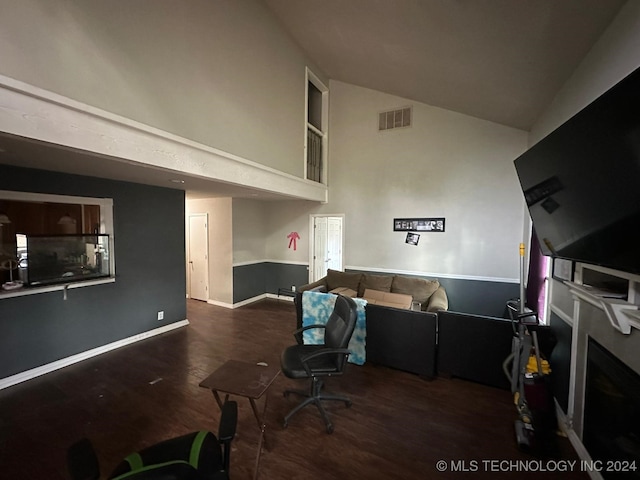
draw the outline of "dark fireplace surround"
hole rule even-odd
[[[640,376],[609,351],[589,336],[588,344],[584,418],[583,443],[594,461],[598,460],[602,462],[601,473],[604,479],[633,478],[640,478]],[[619,464],[626,464],[630,468],[619,469]],[[613,467],[608,472],[607,466]]]

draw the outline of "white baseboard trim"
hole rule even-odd
[[[270,294],[263,294],[247,299],[237,303],[231,304],[223,302],[212,300],[207,300],[207,303],[213,305],[229,309],[233,309],[247,305],[266,298]]]
[[[224,302],[208,299],[207,302],[207,303],[212,305],[230,309],[233,309],[235,305]]]
[[[306,266],[308,269],[309,261],[294,261],[288,260],[266,259],[262,259],[260,260],[253,260],[234,263],[231,267],[237,267],[251,265],[256,265],[266,263],[271,263],[280,264],[302,266]]]
[[[233,308],[236,308],[251,304],[260,300],[267,298],[267,294],[265,293],[245,300],[237,303],[234,303]]]
[[[286,296],[279,296],[276,294],[266,293],[242,301],[237,303],[231,304],[223,302],[212,300],[207,300],[207,303],[213,305],[225,308],[232,309],[238,308],[267,298],[283,300],[293,302],[295,298]]]
[[[268,298],[287,301],[292,302],[294,301],[294,297],[287,296],[268,293],[266,296]]]
[[[7,377],[0,379],[0,390],[4,389],[23,382],[85,360],[154,336],[188,325],[189,323],[188,318],[180,321],[145,332],[80,353],[54,362]]]

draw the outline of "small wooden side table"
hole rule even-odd
[[[222,409],[223,403],[218,392],[244,397],[249,400],[260,431],[259,440],[253,479],[258,477],[258,469],[263,443],[268,449],[265,431],[265,420],[268,395],[265,395],[262,412],[258,411],[256,400],[263,396],[280,372],[280,366],[267,366],[234,360],[229,360],[221,366],[198,385],[211,390],[218,405]]]

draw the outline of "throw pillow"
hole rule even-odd
[[[360,282],[360,286],[358,290],[358,297],[363,297],[366,289],[368,289],[385,292],[390,292],[392,284],[393,279],[393,275],[381,275],[363,274]]]
[[[351,289],[357,292],[359,291],[359,285],[362,275],[361,273],[348,273],[329,269],[327,272],[327,287],[328,291],[332,290],[339,287],[346,287]]]
[[[414,301],[421,302],[421,309],[426,310],[428,301],[431,296],[438,289],[440,285],[437,280],[428,280],[419,278],[397,275],[393,277],[391,289],[391,293],[400,293],[410,295],[412,296]]]

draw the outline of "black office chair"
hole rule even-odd
[[[333,433],[333,426],[324,407],[321,402],[327,400],[344,402],[348,408],[353,403],[347,397],[322,393],[323,381],[320,377],[343,375],[349,353],[348,345],[356,325],[357,313],[357,306],[353,299],[338,294],[333,312],[325,325],[312,325],[304,327],[295,331],[294,335],[298,343],[285,349],[281,356],[281,369],[285,376],[294,379],[311,378],[309,391],[293,390],[287,390],[283,393],[285,397],[292,393],[307,398],[286,415],[283,427],[287,427],[290,418],[300,410],[309,404],[314,403],[325,421],[327,433]],[[315,328],[324,328],[324,343],[305,345],[302,340],[303,332]]]
[[[167,440],[130,455],[123,460],[107,478],[113,480],[229,480],[230,444],[235,435],[237,420],[237,403],[233,401],[226,401],[223,407],[217,438],[212,432],[202,431]],[[68,467],[72,480],[97,480],[100,476],[98,459],[90,441],[85,438],[75,443],[68,449],[67,456]]]

